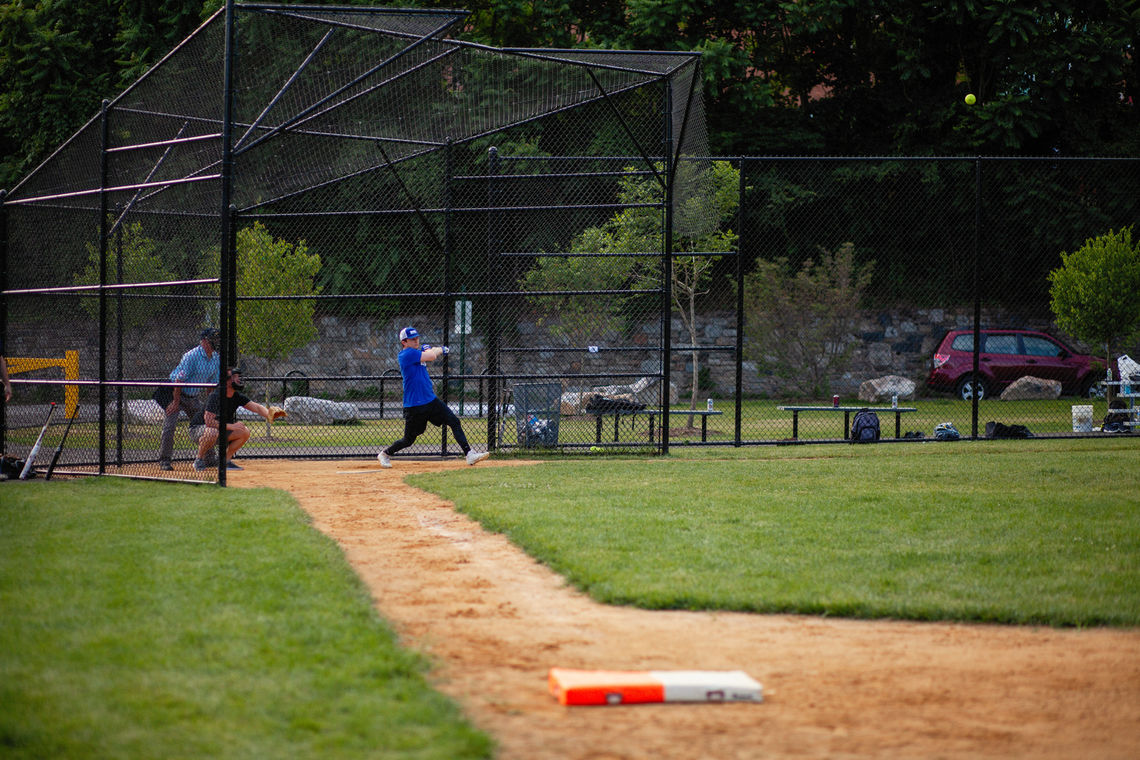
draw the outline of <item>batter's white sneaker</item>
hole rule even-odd
[[[478,453],[473,450],[469,450],[466,455],[466,460],[468,465],[474,465],[478,462],[490,456],[489,452]]]
[[[377,458],[380,463],[382,468],[392,468],[392,463],[390,457],[387,452],[382,450],[377,456]]]

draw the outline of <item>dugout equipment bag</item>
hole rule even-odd
[[[937,441],[955,441],[960,439],[960,434],[956,427],[951,422],[942,422],[935,426],[934,431],[934,436]]]
[[[870,443],[877,442],[880,438],[880,425],[877,415],[867,409],[863,409],[856,413],[852,426],[850,443]]]
[[[985,438],[998,439],[1021,439],[1034,437],[1029,428],[1023,425],[1007,425],[995,421],[991,421],[986,423],[985,434]]]
[[[25,460],[3,454],[0,458],[0,475],[5,480],[18,478],[23,470],[26,464]]]

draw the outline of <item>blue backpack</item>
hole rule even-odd
[[[851,431],[851,443],[870,443],[877,442],[880,438],[880,429],[879,420],[876,414],[866,409],[856,412]]]

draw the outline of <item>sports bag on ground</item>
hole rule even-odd
[[[0,456],[0,475],[2,475],[7,479],[18,479],[24,468],[25,464],[25,460],[6,455]],[[30,475],[34,478],[34,470]]]
[[[985,433],[985,437],[991,439],[1021,439],[1034,437],[1029,428],[1023,425],[1007,425],[995,421],[991,421],[986,423]]]
[[[1130,413],[1127,409],[1122,399],[1117,398],[1112,401],[1107,413],[1103,419],[1102,426],[1102,432],[1129,432],[1132,419]]]
[[[937,424],[934,429],[934,436],[937,441],[955,441],[960,439],[960,433],[952,423],[947,421]]]
[[[852,425],[850,442],[855,443],[870,443],[877,442],[880,438],[880,426],[878,417],[874,412],[864,409],[856,413]]]

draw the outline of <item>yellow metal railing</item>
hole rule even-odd
[[[10,375],[47,368],[60,367],[64,372],[64,380],[79,380],[79,351],[66,351],[63,359],[56,358],[7,357],[8,370]],[[78,385],[65,385],[65,412],[68,419],[74,417],[77,411],[79,394]]]

